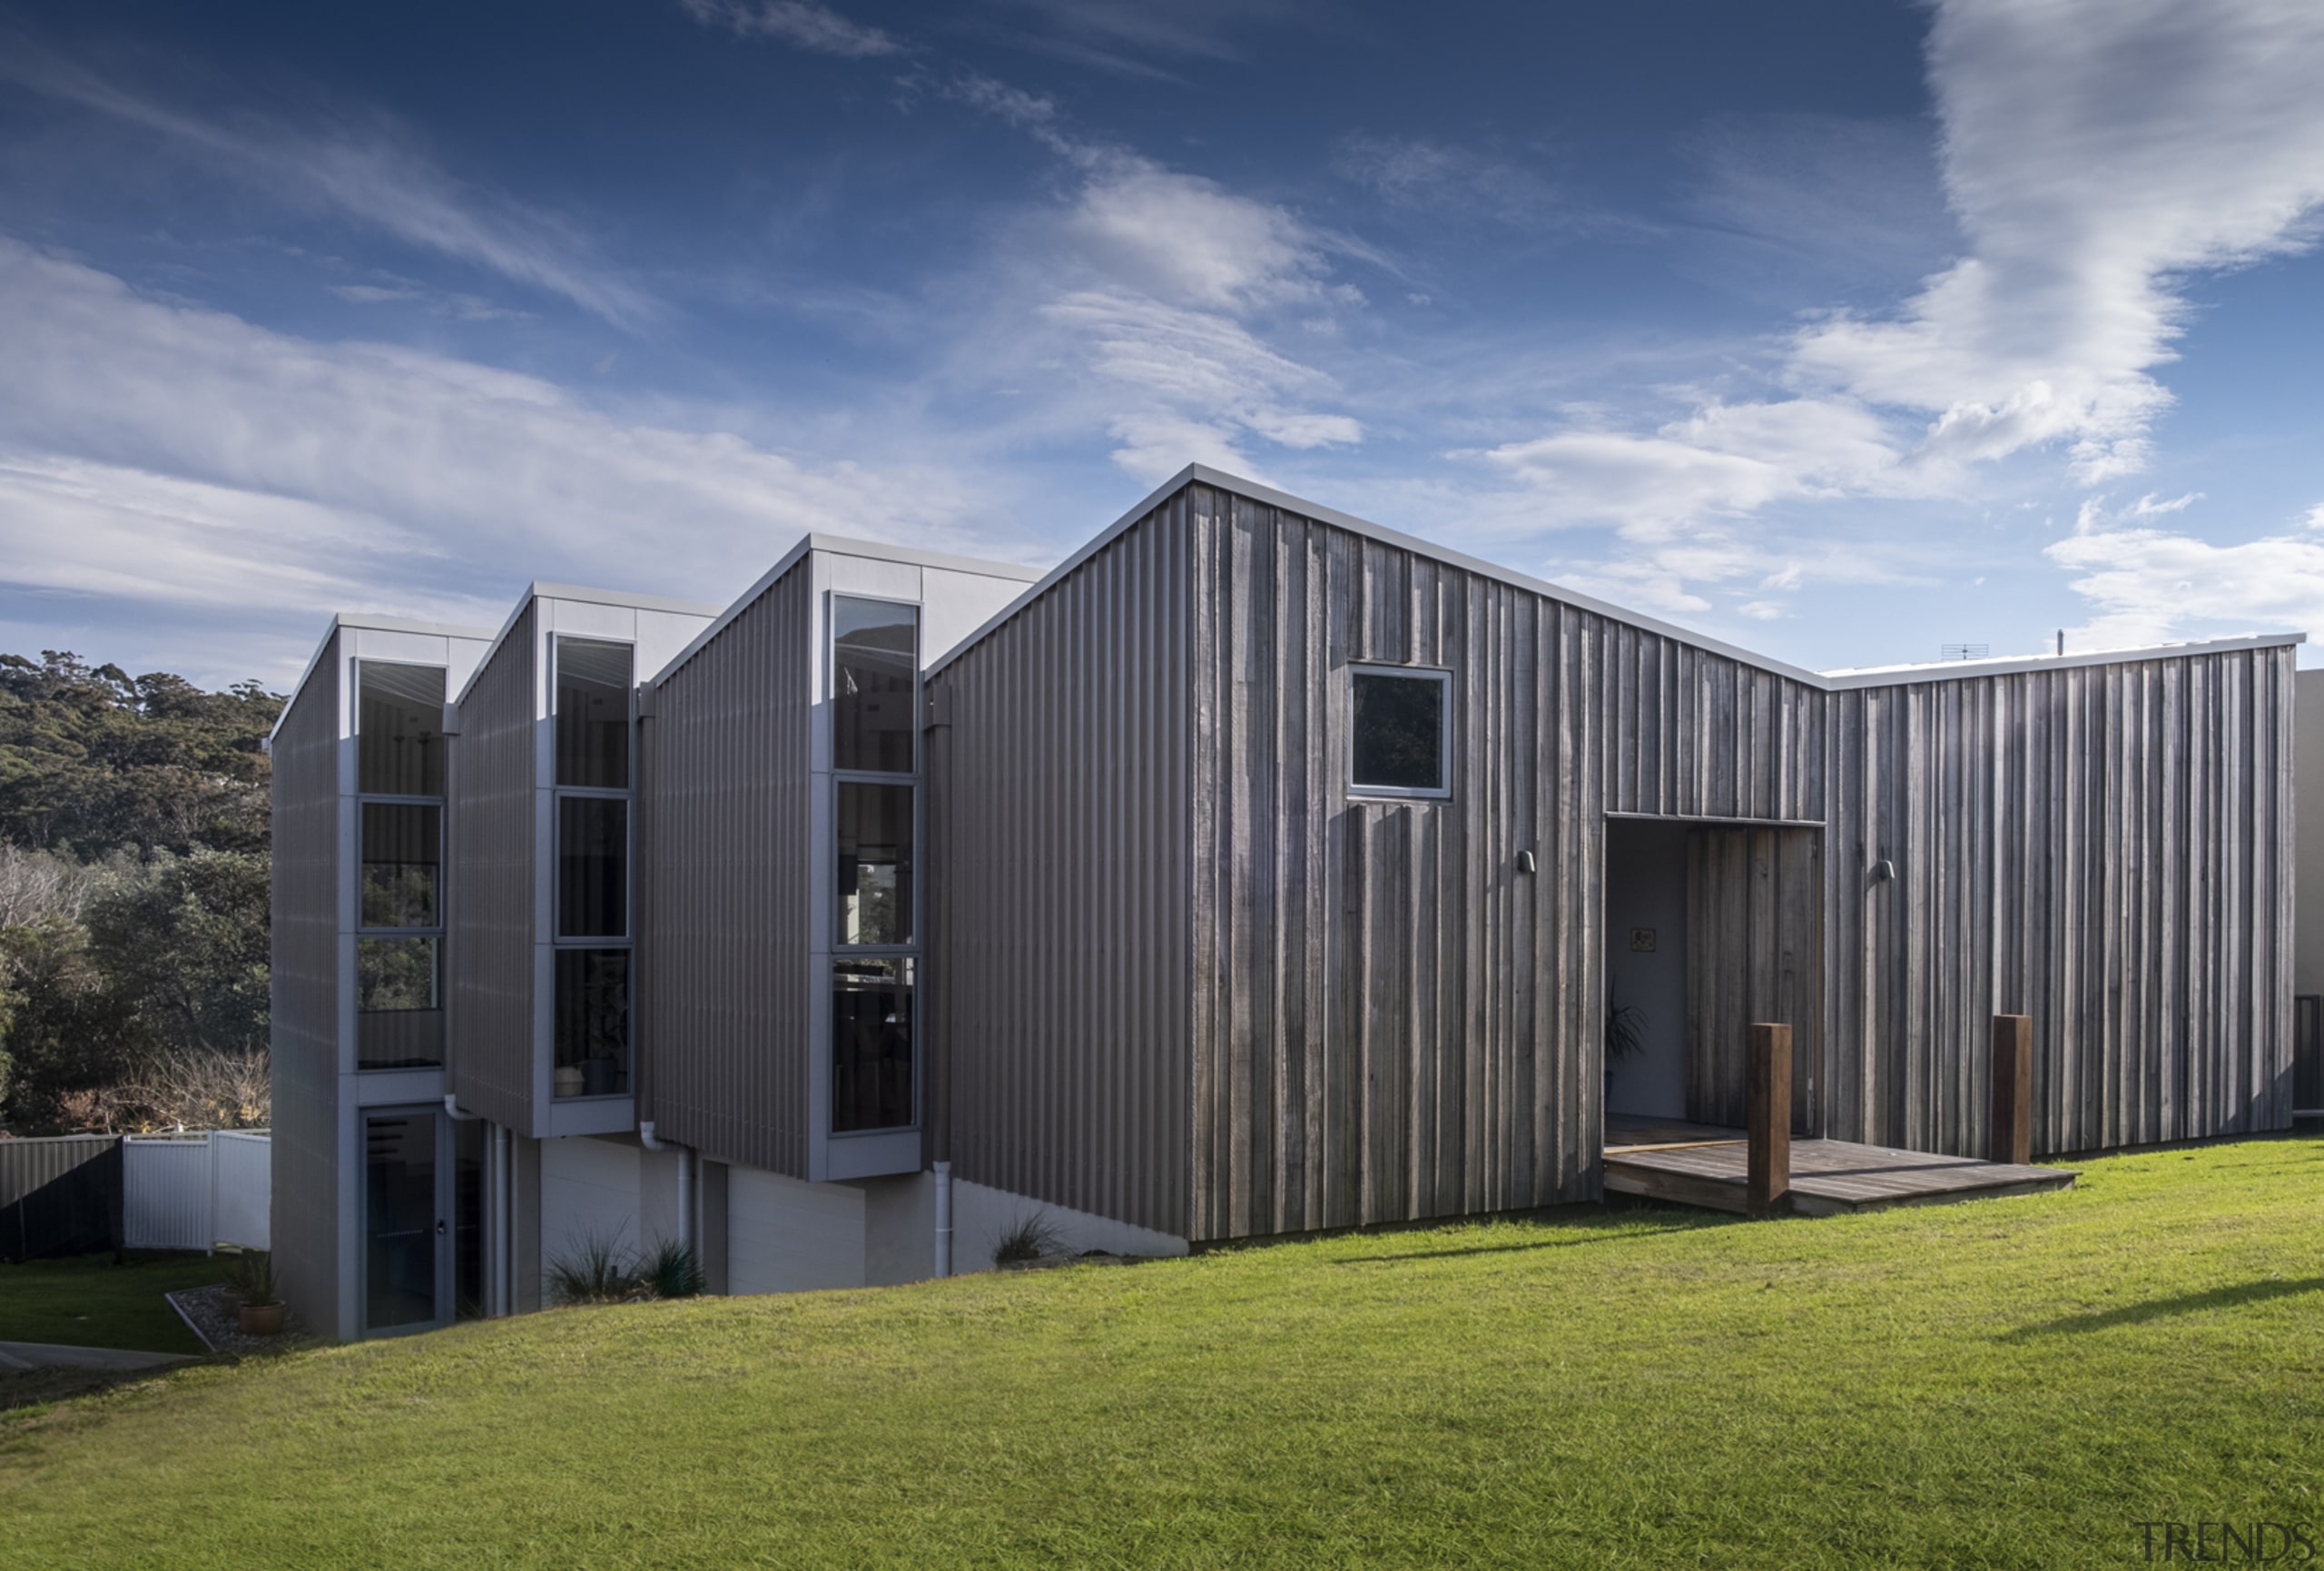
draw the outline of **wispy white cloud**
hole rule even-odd
[[[617,325],[636,330],[662,314],[658,303],[597,258],[588,242],[560,218],[464,183],[445,171],[397,124],[384,116],[341,114],[292,123],[246,112],[224,118],[206,117],[114,81],[22,40],[0,56],[0,79],[149,133],[170,149],[281,200],[329,212],[409,243],[489,270],[517,282],[559,296]]]
[[[1541,228],[1571,217],[1568,204],[1547,177],[1520,163],[1434,139],[1354,134],[1343,139],[1334,155],[1334,169],[1342,176],[1372,191],[1392,206],[1423,212],[1478,217],[1523,229]]]
[[[871,58],[901,54],[905,45],[882,29],[854,22],[814,0],[678,0],[684,12],[706,26],[722,27],[740,37],[764,37],[812,52],[848,58]]]
[[[108,597],[181,616],[240,601],[312,618],[344,606],[437,607],[450,582],[488,589],[546,575],[714,598],[753,577],[803,532],[862,534],[981,554],[1024,554],[972,472],[931,459],[859,466],[836,458],[777,452],[721,430],[621,419],[537,378],[387,345],[314,342],[267,331],[225,313],[147,298],[94,269],[0,241],[0,341],[10,345],[10,371],[0,389],[0,585]]]
[[[1202,61],[1232,62],[1244,58],[1235,35],[1252,28],[1296,22],[1318,9],[1310,0],[1178,0],[1165,5],[1147,0],[1005,0],[1006,4],[1039,20],[1049,38],[1077,44],[1094,63],[1140,65],[1156,54]]]
[[[1937,0],[1928,56],[1942,131],[1939,164],[1962,248],[1890,317],[1833,311],[1791,335],[1768,374],[1770,396],[1712,404],[1649,433],[1599,419],[1492,449],[1482,455],[1558,516],[1613,520],[1668,598],[1738,576],[1738,523],[1773,505],[1801,500],[1976,495],[1986,465],[2032,449],[2063,452],[2069,479],[2094,485],[2143,467],[2153,424],[2171,400],[2155,371],[2171,360],[2188,310],[2183,291],[2194,276],[2311,245],[2324,181],[2324,9],[2290,0],[2229,0],[2194,9],[2163,0]],[[2102,548],[2084,543],[2055,559],[2088,564]],[[2115,550],[2141,543],[2106,530]]]
[[[2302,521],[2296,529],[2240,541],[2217,542],[2188,532],[2154,527],[2152,520],[2181,511],[2200,499],[2191,495],[2162,501],[2148,496],[2121,509],[2111,509],[2098,498],[2081,508],[2073,534],[2047,548],[2046,556],[2073,576],[2069,586],[2089,604],[2090,620],[2068,634],[2074,648],[2123,647],[2181,637],[2280,629],[2324,627],[2324,545]]]

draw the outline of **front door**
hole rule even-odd
[[[366,1117],[364,1327],[371,1334],[429,1327],[439,1321],[438,1291],[442,1242],[450,1230],[440,1198],[438,1162],[440,1109],[372,1113]]]
[[[439,1108],[374,1112],[366,1117],[364,1329],[370,1334],[421,1329],[483,1313],[483,1178],[487,1125],[479,1120],[449,1121]]]

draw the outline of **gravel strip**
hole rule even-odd
[[[279,1352],[307,1339],[305,1329],[294,1315],[287,1319],[283,1333],[270,1337],[249,1336],[241,1331],[237,1313],[222,1307],[226,1288],[221,1283],[170,1293],[166,1297],[197,1336],[208,1345],[213,1353],[247,1357]]]

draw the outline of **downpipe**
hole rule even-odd
[[[938,1279],[952,1276],[952,1254],[953,1234],[951,1164],[948,1160],[934,1163],[935,1191],[934,1274]]]

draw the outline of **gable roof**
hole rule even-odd
[[[2305,633],[2260,634],[2060,657],[2018,657],[1815,672],[1734,644],[1590,596],[1197,463],[1188,465],[1073,553],[927,669],[931,677],[990,635],[1185,488],[1196,483],[1305,518],[1516,588],[1827,692],[2130,661],[2242,648],[2271,647],[2305,642]]]

